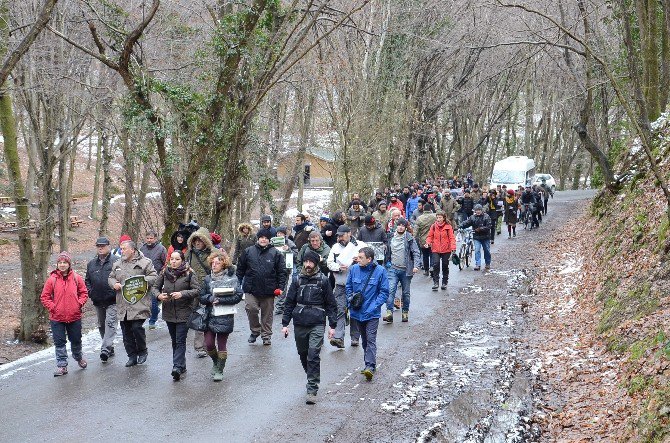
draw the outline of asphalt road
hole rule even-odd
[[[363,367],[362,349],[348,347],[340,351],[325,343],[322,351],[321,384],[317,406],[304,405],[305,376],[296,353],[292,335],[286,340],[280,333],[280,317],[275,315],[273,345],[247,344],[248,326],[243,310],[236,317],[236,328],[229,340],[229,356],[223,383],[213,383],[210,378],[211,359],[196,359],[192,348],[187,351],[188,374],[179,382],[173,382],[171,375],[171,352],[168,331],[161,322],[156,330],[147,330],[149,357],[145,365],[126,368],[121,337],[117,337],[117,355],[104,365],[98,360],[99,342],[95,332],[86,335],[84,351],[90,365],[83,371],[71,359],[68,376],[53,378],[55,361],[52,348],[0,367],[0,442],[44,441],[145,441],[150,440],[189,441],[409,441],[418,437],[429,440],[434,433],[425,434],[427,425],[435,417],[463,414],[463,409],[450,404],[464,396],[442,396],[434,401],[442,408],[420,415],[429,418],[424,423],[411,418],[401,419],[403,409],[411,411],[417,403],[416,398],[402,409],[402,397],[409,387],[404,382],[419,372],[416,366],[431,369],[430,365],[445,366],[445,361],[425,364],[432,348],[457,348],[458,339],[448,339],[467,333],[467,326],[482,320],[494,325],[501,316],[499,298],[492,289],[466,301],[462,294],[478,293],[477,279],[486,278],[481,273],[452,267],[448,291],[432,292],[430,279],[419,273],[412,282],[412,302],[409,323],[401,323],[399,312],[393,325],[380,324],[378,338],[378,370],[374,380],[368,384],[358,372]],[[473,368],[480,368],[471,377],[497,383],[499,378],[486,376],[500,372],[500,362],[487,369],[478,347],[462,341],[458,357]],[[484,390],[471,397],[468,415],[472,416],[450,434],[456,440],[467,439],[468,431],[486,411],[491,394]],[[552,223],[552,210],[561,213],[593,196],[593,191],[560,192],[550,202],[547,226]],[[497,258],[505,256],[513,241],[502,239],[492,247],[495,271]],[[442,379],[441,390],[464,392],[460,379]],[[525,238],[523,249],[532,248],[533,236],[542,235],[542,228],[536,232],[519,232],[519,239]],[[503,292],[511,274],[500,273],[497,280],[491,279]],[[482,337],[493,342],[495,337]]]

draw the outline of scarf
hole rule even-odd
[[[222,281],[224,278],[227,272],[225,269],[218,273],[215,273],[213,270],[211,273],[211,280],[214,281]]]
[[[165,276],[170,282],[174,283],[178,278],[187,273],[188,269],[185,262],[181,262],[183,263],[177,268],[167,267],[165,271]]]
[[[515,201],[515,197],[513,196],[506,196],[505,199],[506,203],[510,205],[513,205]]]

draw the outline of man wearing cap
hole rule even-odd
[[[473,237],[475,248],[475,271],[479,271],[481,263],[481,249],[484,249],[485,270],[490,270],[491,263],[490,244],[491,220],[488,214],[484,213],[482,205],[476,204],[474,207],[474,214],[461,224],[460,228],[473,227]]]
[[[381,225],[372,215],[366,216],[364,221],[365,227],[360,230],[358,234],[358,240],[362,241],[366,243],[383,243],[385,247],[384,246],[384,251],[388,242],[388,237],[385,230]]]
[[[416,242],[413,236],[407,231],[408,223],[406,219],[400,217],[396,224],[396,230],[390,241],[386,252],[385,261],[388,265],[389,289],[389,296],[386,303],[387,307],[386,315],[383,320],[389,323],[393,323],[394,298],[399,283],[400,283],[402,294],[402,322],[407,322],[410,304],[410,286],[413,275],[419,272],[418,265],[421,256]]]
[[[348,226],[342,225],[337,229],[338,242],[333,245],[329,254],[327,261],[328,268],[332,271],[335,279],[335,285],[334,294],[337,305],[337,323],[334,336],[330,340],[331,345],[341,349],[344,348],[345,324],[345,318],[347,303],[345,286],[351,266],[357,262],[360,249],[368,246],[362,241],[357,241],[351,238],[351,231]],[[352,322],[350,326],[351,346],[358,346],[360,337],[360,333],[355,322]]]
[[[261,225],[259,229],[266,229],[270,231],[271,236],[270,238],[278,236],[277,235],[277,230],[272,225],[272,217],[269,215],[263,215],[260,220]]]
[[[111,254],[111,250],[110,243],[107,237],[99,237],[96,242],[96,246],[97,252],[96,257],[88,262],[85,279],[85,283],[89,297],[92,301],[96,310],[99,331],[102,341],[100,359],[105,363],[109,357],[114,356],[114,340],[116,335],[117,317],[116,294],[115,290],[109,286],[108,279],[114,263],[119,258]]]
[[[260,335],[264,345],[269,346],[271,342],[274,302],[274,298],[281,295],[286,284],[287,275],[284,255],[276,248],[270,244],[270,240],[273,236],[271,230],[261,228],[257,234],[257,243],[247,248],[240,257],[236,272],[239,283],[243,286],[246,304],[245,308],[248,318],[251,332],[248,342],[253,344]]]
[[[323,343],[326,319],[330,326],[328,337],[332,338],[334,334],[337,320],[337,305],[328,278],[320,271],[319,264],[322,258],[315,251],[307,250],[304,254],[301,270],[293,279],[288,291],[282,321],[282,332],[286,338],[289,332],[288,327],[293,319],[296,347],[303,367],[307,376],[307,391],[306,404],[315,404],[320,378],[320,354]]]

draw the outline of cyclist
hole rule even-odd
[[[475,271],[479,271],[481,268],[481,249],[484,249],[485,270],[490,270],[491,264],[490,243],[491,225],[492,225],[491,220],[488,214],[484,213],[482,205],[478,204],[474,206],[474,214],[459,226],[462,230],[468,227],[473,227],[473,237],[475,248]]]
[[[531,190],[531,186],[527,185],[524,192],[521,195],[520,199],[520,203],[522,207],[522,217],[526,217],[526,211],[530,210],[532,215],[531,230],[533,227],[540,226],[535,212],[536,200],[535,196]]]
[[[432,279],[433,277],[433,285],[432,290],[437,291],[440,279],[440,267],[442,271],[442,284],[441,289],[446,290],[449,277],[449,260],[451,255],[456,249],[456,241],[452,226],[447,220],[446,214],[442,211],[436,213],[436,220],[431,227],[426,238],[426,242],[423,246],[431,249],[432,253],[431,259],[433,268]]]

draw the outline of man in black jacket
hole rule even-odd
[[[109,240],[105,237],[101,237],[96,240],[97,256],[87,263],[87,268],[85,282],[89,296],[95,306],[98,320],[98,327],[102,340],[100,358],[103,362],[107,361],[109,357],[114,355],[114,341],[116,334],[117,317],[116,300],[116,291],[109,286],[108,279],[111,272],[113,263],[119,258],[111,253]]]
[[[474,270],[479,272],[481,261],[481,249],[484,249],[485,270],[490,270],[491,263],[490,244],[490,236],[492,223],[489,215],[484,212],[482,205],[476,204],[474,207],[474,214],[461,224],[460,228],[473,227],[473,237],[475,249],[475,265]]]
[[[289,332],[288,326],[293,318],[296,347],[303,367],[307,375],[307,391],[306,404],[315,404],[320,378],[320,353],[324,338],[326,318],[330,326],[328,337],[332,339],[337,321],[337,305],[328,279],[319,269],[320,256],[316,252],[309,250],[304,255],[302,272],[293,279],[288,292],[282,322],[282,332],[286,338]]]
[[[284,254],[270,244],[271,232],[267,229],[260,229],[257,234],[257,243],[247,248],[240,257],[236,273],[238,280],[242,284],[246,302],[245,309],[248,317],[251,334],[247,342],[254,343],[260,335],[264,345],[271,345],[273,313],[275,296],[281,295],[286,283],[286,270]]]

